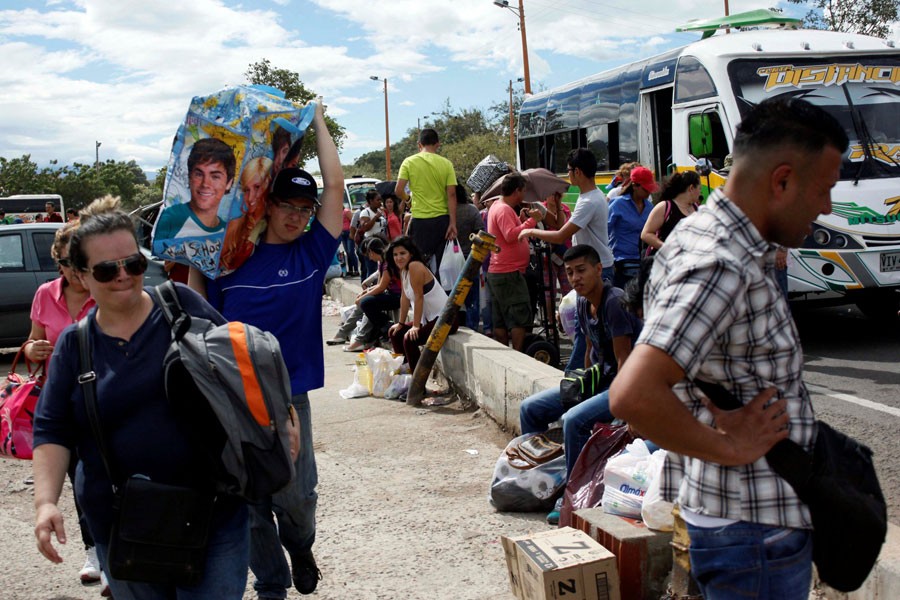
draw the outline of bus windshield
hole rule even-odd
[[[850,149],[842,161],[841,180],[877,179],[900,176],[900,120],[896,117],[900,109],[900,59],[896,56],[845,56],[839,61],[823,58],[797,59],[793,58],[761,60],[741,59],[732,61],[727,67],[742,117],[754,105],[768,98],[781,96],[802,98],[828,111],[842,124],[850,140]]]

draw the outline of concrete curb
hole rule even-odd
[[[455,334],[448,337],[437,361],[438,368],[457,391],[472,400],[506,431],[519,434],[519,407],[523,399],[534,393],[557,386],[564,373],[463,327]],[[900,528],[890,523],[887,538],[875,567],[863,586],[857,591],[847,594],[837,592],[820,584],[824,594],[830,600],[895,600],[900,598]],[[357,279],[338,279],[327,282],[326,288],[330,296],[345,305],[353,304],[362,287]]]

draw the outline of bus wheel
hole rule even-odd
[[[526,354],[545,364],[554,365],[558,365],[559,355],[557,348],[551,343],[543,339],[538,339],[525,346],[525,352]]]
[[[900,311],[900,291],[896,289],[878,290],[867,290],[859,293],[854,301],[857,307],[869,318],[873,320],[890,322],[898,320],[898,311]]]

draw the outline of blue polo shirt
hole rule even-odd
[[[158,482],[187,486],[211,485],[207,464],[195,447],[177,407],[167,400],[164,384],[163,360],[171,342],[171,330],[160,308],[155,305],[148,317],[128,341],[105,334],[96,325],[96,306],[88,313],[93,369],[96,373],[96,395],[101,422],[113,467],[119,478],[141,473]],[[85,407],[83,389],[76,379],[82,373],[76,325],[70,325],[59,337],[50,362],[49,375],[38,402],[34,422],[34,447],[49,443],[77,450],[80,460],[75,479],[75,492],[95,539],[107,541],[111,525],[113,500],[111,484],[91,430]],[[226,321],[197,294],[181,284],[175,284],[182,306],[187,313],[221,324]],[[240,501],[230,498],[217,502],[217,520],[239,508]],[[148,287],[144,289],[154,298],[154,290]]]
[[[326,272],[337,250],[339,239],[334,237],[316,220],[310,226],[309,230],[292,243],[284,244],[259,243],[254,252],[237,270],[223,277],[207,282],[207,295],[209,302],[229,320],[245,322],[272,333],[278,339],[286,366],[290,375],[293,396],[324,386],[324,363],[321,308],[322,293]]]
[[[652,210],[653,206],[649,198],[644,201],[643,211],[639,213],[635,204],[630,194],[625,194],[613,200],[609,208],[608,229],[610,247],[613,253],[615,261],[630,260],[640,260],[640,234]]]

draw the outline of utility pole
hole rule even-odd
[[[95,141],[95,169],[99,169],[99,147],[101,146],[101,142],[99,141]]]

